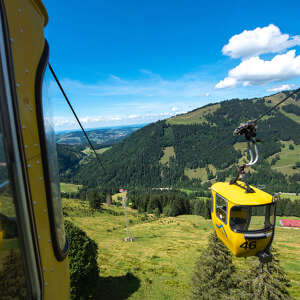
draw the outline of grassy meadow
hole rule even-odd
[[[69,193],[74,192],[78,192],[78,191],[82,186],[83,185],[78,185],[69,183],[65,183],[61,182],[60,184],[60,188],[61,192]]]
[[[94,155],[94,154],[93,150],[89,147],[85,148],[82,152],[88,155]],[[96,153],[101,154],[110,149],[112,147],[103,147],[105,148],[96,149]]]
[[[70,220],[85,231],[98,244],[99,250],[98,262],[100,269],[100,276],[99,299],[130,299],[140,300],[145,299],[149,300],[168,299],[188,299],[190,291],[190,283],[193,272],[195,261],[200,255],[203,248],[206,247],[208,234],[214,230],[211,221],[195,215],[184,215],[176,217],[164,217],[158,218],[152,215],[138,214],[135,210],[128,208],[130,227],[130,232],[136,240],[131,243],[123,242],[126,236],[125,219],[122,207],[105,206],[101,212],[90,209],[85,201],[69,199],[63,199],[64,211],[66,215],[66,219]],[[300,229],[287,229],[277,226],[274,242],[274,246],[279,249],[281,262],[292,284],[289,290],[293,297],[300,300],[300,241]],[[234,262],[240,273],[252,259],[234,258]]]
[[[289,176],[294,174],[299,173],[299,169],[293,169],[293,166],[295,166],[296,162],[300,161],[300,145],[296,145],[290,141],[282,141],[281,143],[286,146],[280,150],[282,151],[274,155],[269,158],[268,159],[269,163],[276,155],[278,155],[280,159],[276,162],[274,166],[272,166],[273,169],[282,173]],[[289,149],[289,146],[292,144],[294,148],[293,150]]]

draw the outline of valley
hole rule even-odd
[[[87,132],[90,139],[96,147],[106,145],[110,145],[119,142],[123,139],[128,136],[133,132],[145,125],[143,124],[141,125],[130,125],[126,126],[112,127],[93,129],[88,129]],[[85,137],[81,130],[76,131],[68,131],[60,132],[56,133],[56,141],[58,144],[79,145],[88,145]]]
[[[98,165],[93,152],[84,144],[58,143],[59,170],[65,218],[86,232],[98,245],[100,275],[97,296],[111,299],[189,299],[192,278],[195,262],[206,246],[209,233],[214,230],[210,217],[210,185],[218,181],[228,181],[236,175],[236,165],[246,162],[246,143],[240,138],[233,137],[232,132],[242,122],[253,119],[286,96],[284,92],[269,97],[242,100],[234,99],[215,104],[208,105],[188,113],[155,122],[133,131],[120,141],[114,143],[97,145],[97,154],[105,168]],[[250,168],[247,176],[250,184],[263,187],[268,193],[282,192],[281,199],[277,209],[277,225],[280,219],[300,219],[300,123],[297,115],[300,104],[300,98],[298,94],[282,107],[263,119],[258,125],[257,136],[260,140],[259,147],[260,159],[258,164]],[[300,229],[277,227],[273,246],[279,251],[280,262],[291,282],[288,293],[296,299],[300,299],[300,265],[297,258],[300,254]],[[119,188],[127,188],[129,229],[136,241],[125,243],[126,234],[125,218],[122,198],[126,193],[118,193]],[[251,267],[258,258],[233,258],[238,277]],[[261,216],[256,216],[256,221],[260,220]],[[109,200],[113,205],[107,205]]]

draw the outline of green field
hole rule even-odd
[[[280,198],[285,199],[287,198],[293,201],[296,200],[300,200],[300,195],[297,195],[292,193],[288,194],[290,193],[281,193],[280,196]]]
[[[167,120],[167,124],[174,125],[183,125],[200,124],[208,121],[205,117],[206,115],[214,113],[219,107],[220,109],[220,104],[215,104],[213,105],[207,106],[203,108],[201,108],[185,114],[172,117]]]
[[[94,154],[93,150],[89,147],[85,148],[82,152],[88,155],[93,154]],[[97,148],[96,153],[101,154],[110,149],[112,147],[103,147],[105,148],[98,149]]]
[[[277,161],[271,168],[275,170],[281,172],[286,175],[292,175],[298,173],[299,173],[299,169],[293,169],[293,167],[296,163],[296,162],[300,161],[300,145],[296,145],[291,141],[282,141],[281,143],[285,145],[285,147],[280,149],[282,151],[274,155],[269,158],[268,159],[269,163],[276,155],[279,155],[280,160]],[[290,150],[288,146],[292,144],[294,146],[294,150]]]
[[[78,190],[83,186],[81,185],[77,185],[69,183],[65,183],[61,182],[60,184],[60,188],[61,192],[69,193],[72,192],[78,192]]]
[[[169,147],[165,147],[163,150],[164,154],[161,158],[159,162],[162,164],[168,164],[171,157],[175,157],[175,153],[174,148],[173,146]]]
[[[208,181],[208,175],[206,169],[207,168],[197,168],[195,169],[185,168],[184,173],[184,175],[188,177],[190,179],[201,179],[202,182]],[[216,173],[216,168],[211,164],[209,164],[208,167],[212,174],[215,175]]]
[[[175,217],[167,217],[157,218],[152,215],[138,214],[135,210],[129,209],[130,230],[136,241],[132,243],[127,243],[123,241],[126,236],[125,221],[122,208],[108,207],[104,206],[103,212],[97,212],[89,209],[86,202],[78,200],[64,200],[64,209],[68,216],[67,218],[86,231],[88,235],[97,242],[99,249],[98,263],[100,268],[100,278],[101,286],[99,292],[99,298],[112,299],[133,299],[140,300],[145,299],[149,300],[168,299],[188,299],[190,288],[190,283],[195,261],[200,256],[202,249],[206,246],[208,234],[214,230],[211,221],[195,215],[186,215]],[[289,277],[292,281],[292,285],[289,290],[292,296],[300,300],[300,262],[299,258],[300,252],[300,230],[294,229],[288,229],[277,227],[274,245],[279,249],[281,262]],[[234,258],[234,262],[240,273],[248,261],[242,258]],[[111,211],[120,212],[118,216],[112,215]]]

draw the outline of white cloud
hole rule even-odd
[[[207,97],[211,95],[209,94],[211,93],[207,92],[203,95]]]
[[[80,122],[84,124],[89,123],[95,123],[103,120],[105,118],[101,117],[93,117],[95,116],[91,117],[88,116],[80,118]]]
[[[147,97],[152,98],[156,97],[160,99],[173,98],[184,98],[203,97],[207,88],[207,86],[213,84],[210,82],[206,82],[201,78],[196,76],[192,77],[184,76],[176,80],[167,80],[162,78],[159,74],[155,74],[147,70],[140,71],[148,76],[133,80],[124,80],[114,75],[110,75],[108,80],[99,82],[95,84],[84,84],[80,82],[67,79],[62,80],[62,83],[67,92],[79,94],[90,97],[124,97],[122,96],[131,97],[141,97],[145,98]]]
[[[300,44],[300,35],[292,36],[288,34],[282,34],[280,30],[276,25],[270,24],[270,25],[262,28],[258,27],[253,30],[245,30],[241,33],[231,37],[228,44],[223,47],[222,52],[225,55],[227,55],[233,58],[248,58],[253,56],[257,56],[261,54],[268,53],[277,53]]]
[[[136,114],[132,114],[128,116],[128,119],[136,119],[140,117],[141,116]]]
[[[57,116],[59,117],[54,117],[52,121],[55,128],[58,127],[67,127],[76,125],[76,121],[72,119],[70,119],[63,117],[61,117]]]
[[[286,90],[290,90],[291,89],[296,85],[292,84],[283,84],[283,85],[276,87],[271,88],[266,91],[271,92],[278,92]]]
[[[203,73],[186,74],[176,79],[168,80],[148,70],[141,70],[140,78],[134,79],[124,79],[111,74],[105,79],[92,84],[88,84],[76,80],[64,79],[61,82],[67,94],[71,100],[73,106],[85,128],[94,128],[104,126],[122,125],[144,123],[152,122],[185,112],[191,104],[193,108],[207,104],[207,98],[205,95],[208,89],[213,88],[213,81],[207,79],[203,80]],[[72,122],[68,118],[72,119],[72,116],[60,92],[54,84],[50,86],[50,95],[51,99],[55,99],[55,113],[60,116],[64,115],[66,116],[56,120],[56,130],[60,130],[78,128],[75,118]]]
[[[224,88],[233,87],[237,85],[237,80],[235,78],[227,77],[223,80],[222,80],[218,83],[217,83],[215,87],[219,89]]]
[[[256,85],[279,81],[286,80],[300,75],[300,55],[296,56],[296,50],[291,50],[284,54],[279,54],[275,56],[272,60],[267,61],[262,59],[257,56],[242,61],[238,66],[228,72],[228,77],[227,77],[216,85],[216,88],[221,88],[234,87],[240,84],[245,86],[250,85]]]

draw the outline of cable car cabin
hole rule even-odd
[[[47,94],[47,69],[49,48],[44,36],[44,28],[48,20],[47,11],[40,0],[0,0],[0,274],[1,282],[0,299],[50,299],[65,300],[70,299],[70,286],[68,252],[68,241],[65,233],[59,185],[55,139],[54,133],[49,112],[50,98]]]
[[[266,252],[271,244],[273,238],[275,225],[275,203],[273,197],[269,194],[256,188],[251,186],[253,193],[247,193],[245,189],[246,187],[245,183],[238,181],[237,184],[231,184],[224,182],[215,183],[211,188],[213,200],[211,215],[215,230],[218,237],[231,252],[234,256],[241,257],[267,255]]]

